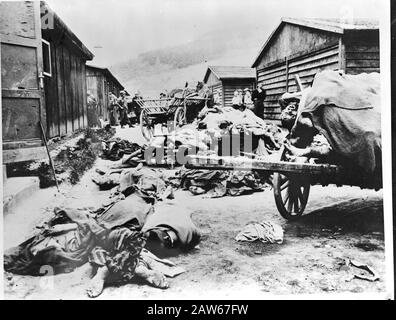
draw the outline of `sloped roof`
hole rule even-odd
[[[219,79],[255,79],[255,70],[250,67],[242,66],[208,66],[204,79],[205,83],[208,79],[210,72],[214,73],[215,76]]]
[[[74,46],[80,51],[87,60],[92,60],[94,57],[94,55],[82,42],[71,30],[55,12],[50,8],[46,2],[42,1],[40,1],[41,15],[43,15],[46,11],[54,17],[54,28],[58,28],[62,30],[64,35],[65,36],[69,39]],[[46,31],[46,29],[43,29],[43,31]],[[51,29],[47,29],[47,30],[51,31]]]
[[[330,19],[314,18],[306,19],[308,18],[292,18],[286,17],[281,19],[282,21],[293,24],[296,24],[309,27],[337,33],[342,33],[346,30],[362,30],[379,29],[379,21],[374,19],[355,19],[347,20],[334,18]]]
[[[275,29],[271,34],[260,50],[251,67],[255,67],[257,63],[260,59],[263,53],[270,44],[275,35],[279,32],[283,25],[287,23],[325,31],[339,34],[343,34],[345,30],[379,30],[379,21],[374,19],[364,19],[366,18],[346,20],[333,18],[334,19],[310,18],[297,18],[283,17],[278,25]]]
[[[109,78],[118,85],[121,89],[122,90],[124,90],[124,87],[118,80],[111,72],[108,68],[105,68],[90,64],[86,64],[87,69],[88,68],[95,69],[102,71],[105,76]]]

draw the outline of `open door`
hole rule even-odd
[[[40,13],[40,5],[39,1],[31,2],[19,2],[0,2],[0,30],[1,52],[1,77],[2,99],[2,128],[3,150],[3,164],[38,159],[46,156],[45,149],[43,145],[39,122],[40,120],[46,128],[43,80],[43,63]]]

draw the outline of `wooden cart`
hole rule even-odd
[[[172,122],[175,128],[183,125],[193,120],[189,115],[189,109],[193,108],[198,112],[208,103],[209,99],[205,97],[189,96],[184,97],[184,93],[181,97],[177,97],[162,99],[137,99],[136,102],[141,107],[140,124],[141,131],[146,140],[150,140],[152,137],[154,132],[154,128],[157,124],[166,125],[170,121]]]
[[[331,184],[335,184],[338,186],[344,185],[361,186],[358,181],[359,175],[346,170],[341,165],[327,164],[305,163],[290,162],[286,160],[285,151],[281,150],[279,154],[278,160],[257,160],[244,157],[194,156],[189,156],[189,160],[185,167],[192,169],[227,170],[249,170],[264,171],[273,173],[273,188],[275,201],[278,211],[284,218],[289,220],[298,218],[302,215],[308,202],[310,187],[311,185],[320,184],[324,186]]]

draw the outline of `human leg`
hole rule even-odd
[[[136,265],[135,274],[136,276],[145,280],[153,286],[158,288],[165,289],[169,287],[169,285],[167,281],[165,276],[160,272],[158,271],[150,270],[148,266],[144,261],[140,259],[137,266]]]
[[[88,287],[86,291],[88,296],[92,298],[99,296],[103,291],[105,282],[109,274],[109,269],[105,266],[100,266],[97,271],[95,276],[91,279]]]

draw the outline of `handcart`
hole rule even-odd
[[[335,164],[319,163],[309,163],[289,162],[284,147],[279,153],[279,160],[257,160],[244,157],[199,156],[195,155],[189,156],[187,168],[194,169],[221,170],[246,170],[265,171],[272,174],[272,180],[275,202],[278,210],[282,217],[289,220],[296,219],[302,215],[307,205],[311,185],[321,184],[323,187],[333,183],[339,186],[346,185],[359,186],[363,188],[379,189],[383,186],[362,186],[361,174],[347,170],[343,166]]]
[[[193,121],[196,115],[201,109],[207,105],[210,99],[207,97],[191,96],[184,96],[184,91],[182,96],[176,96],[172,98],[156,99],[137,99],[136,101],[141,108],[140,121],[140,125],[141,131],[145,139],[149,141],[154,136],[154,129],[156,125],[168,125],[169,123],[173,123],[174,128],[182,126]]]

